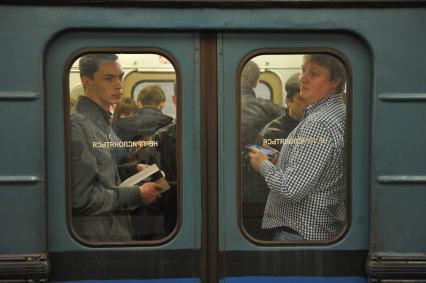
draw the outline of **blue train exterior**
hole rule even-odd
[[[0,196],[0,281],[25,280],[61,282],[297,282],[398,282],[403,280],[426,281],[426,221],[424,215],[426,200],[426,81],[425,77],[426,55],[426,7],[422,1],[401,2],[393,1],[153,1],[68,1],[33,4],[16,1],[0,1],[0,127],[1,131]],[[142,244],[89,246],[74,238],[68,226],[68,201],[67,192],[69,176],[66,106],[67,72],[73,59],[87,50],[115,52],[161,52],[171,57],[176,65],[182,98],[181,106],[180,179],[182,190],[180,197],[180,223],[173,237],[159,244]],[[259,50],[295,53],[323,51],[339,54],[347,63],[351,78],[351,112],[349,173],[350,179],[350,220],[344,234],[334,242],[288,245],[261,245],[242,234],[239,221],[237,134],[238,129],[238,98],[236,74],[242,61]]]

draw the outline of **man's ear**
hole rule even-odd
[[[332,79],[332,84],[333,88],[337,88],[341,82],[341,78],[337,78],[333,80]]]
[[[89,77],[85,76],[82,76],[81,79],[82,84],[84,87],[85,88],[89,87],[91,85],[92,81]]]
[[[176,95],[172,95],[172,100],[175,106],[177,106],[177,96]]]
[[[162,110],[164,109],[165,105],[165,100],[163,103],[162,101],[159,105],[159,109]]]

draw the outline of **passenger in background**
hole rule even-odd
[[[157,130],[153,137],[153,138],[158,144],[157,150],[160,155],[160,168],[166,173],[166,178],[170,184],[171,189],[161,195],[163,196],[159,201],[165,214],[165,230],[166,234],[171,233],[175,227],[177,222],[177,191],[178,177],[177,170],[178,166],[177,161],[177,122],[176,120],[171,123]],[[172,101],[176,108],[178,99],[175,84],[175,91],[172,97]]]
[[[71,96],[70,97],[70,113],[74,112],[76,107],[77,101],[77,99],[75,97]]]
[[[115,106],[112,122],[114,129],[116,126],[114,125],[120,122],[119,120],[125,118],[132,116],[134,112],[138,107],[137,103],[130,97],[122,97],[119,103]]]
[[[152,135],[151,139],[156,142],[158,146],[147,151],[144,151],[144,159],[154,162],[164,171],[166,178],[171,188],[162,194],[161,198],[147,207],[140,207],[131,213],[134,232],[139,235],[140,239],[145,240],[149,240],[162,238],[171,233],[176,226],[177,220],[177,162],[176,139],[176,121],[174,121],[159,129]],[[176,107],[177,99],[175,88],[175,93],[172,97],[173,103]],[[143,104],[148,102],[143,98],[144,93],[141,92],[140,100]],[[155,225],[149,225],[150,230],[145,229],[147,221]]]
[[[138,96],[137,102],[141,107],[140,109],[136,109],[130,117],[119,119],[120,122],[115,124],[114,128],[121,139],[125,141],[129,140],[142,139],[147,140],[154,134],[156,130],[169,124],[173,121],[173,118],[162,113],[166,99],[165,94],[159,85],[148,85],[141,90]]]
[[[84,95],[84,89],[82,84],[78,84],[77,86],[73,87],[70,91],[70,113],[74,112],[78,99],[79,96]]]
[[[119,136],[121,135],[117,131],[120,127],[121,123],[126,120],[124,119],[133,115],[133,113],[138,107],[137,103],[130,97],[121,97],[120,102],[115,105],[114,112],[112,119],[112,126],[114,135],[112,138],[116,140],[123,141]],[[116,154],[116,159],[120,176],[123,179],[125,179],[136,173],[134,170],[130,170],[128,164],[126,164],[130,161],[129,154],[129,148],[115,148]]]
[[[162,113],[167,98],[159,85],[147,85],[139,92],[137,105],[131,102],[129,103],[130,107],[121,107],[127,105],[119,105],[113,121],[113,126],[122,140],[129,140],[152,141],[154,133],[160,128],[172,123],[173,118]],[[176,190],[172,184],[172,189],[162,194],[161,200],[156,201],[146,206],[142,206],[131,211],[131,221],[132,229],[137,240],[151,240],[160,239],[166,236],[171,230],[168,226],[168,211],[172,211],[176,216]],[[163,169],[159,150],[154,146],[147,145],[130,149],[128,153],[128,161],[151,165],[156,164],[165,171],[167,180],[174,177],[167,174],[171,171]],[[171,150],[164,158],[170,160],[177,154]],[[122,116],[123,108],[134,109],[133,111],[127,113],[126,117]],[[174,194],[174,201],[170,205],[169,196]],[[125,174],[120,165],[119,170],[121,176]],[[175,226],[176,220],[174,220],[172,229]]]
[[[159,187],[156,183],[148,182],[141,186],[119,187],[121,182],[116,166],[114,149],[110,147],[114,133],[110,126],[110,114],[109,110],[112,104],[117,104],[122,96],[123,84],[122,79],[123,73],[117,61],[118,57],[113,54],[89,54],[80,58],[79,64],[81,81],[84,87],[84,95],[79,97],[75,112],[70,114],[71,150],[72,220],[73,226],[77,234],[84,239],[95,241],[126,241],[133,240],[129,219],[129,210],[134,207],[147,205],[160,197]]]
[[[271,121],[278,117],[283,113],[284,109],[271,101],[261,98],[256,97],[255,89],[259,83],[260,75],[260,70],[257,64],[253,61],[249,61],[244,67],[241,74],[241,151],[244,158],[241,165],[242,169],[242,174],[241,178],[242,184],[243,203],[247,204],[252,203],[261,203],[262,206],[265,201],[258,198],[258,187],[255,181],[257,173],[251,168],[249,159],[247,157],[247,153],[245,146],[250,144],[254,144],[260,131]]]
[[[257,64],[250,60],[243,68],[241,76],[241,113],[242,141],[242,146],[254,143],[259,133],[266,124],[278,117],[283,113],[283,108],[273,103],[272,101],[256,97],[255,89],[259,82],[260,74],[260,70]]]
[[[301,118],[304,109],[306,105],[305,101],[300,97],[299,92],[300,92],[298,80],[300,73],[295,73],[289,77],[285,84],[286,96],[286,101],[287,107],[282,115],[269,123],[261,130],[256,141],[257,145],[267,144],[269,145],[278,151],[280,151],[283,144],[283,141],[296,126]]]
[[[173,118],[163,113],[162,111],[164,108],[166,100],[166,96],[160,86],[156,85],[149,85],[142,89],[138,96],[138,101],[141,106],[140,110],[136,111],[135,115],[140,115],[141,119],[143,119],[143,124],[141,124],[141,128],[142,128],[146,131],[148,136],[152,136],[158,129],[172,123]]]
[[[310,54],[303,57],[302,73],[299,78],[300,86],[300,96],[307,104],[301,120],[296,128],[291,132],[283,146],[276,164],[268,160],[267,155],[255,148],[250,154],[252,167],[263,175],[270,191],[265,209],[262,225],[262,229],[277,229],[274,240],[319,240],[323,241],[336,239],[343,230],[347,222],[346,200],[347,193],[344,163],[345,153],[345,136],[346,108],[342,98],[342,94],[346,81],[346,71],[342,63],[335,57],[325,54]]]
[[[153,136],[153,140],[157,141],[158,145],[157,149],[160,154],[160,166],[164,171],[172,183],[177,181],[177,159],[176,142],[177,136],[176,121],[173,122],[157,130]],[[173,104],[177,107],[177,100],[176,89],[175,93],[172,97]]]

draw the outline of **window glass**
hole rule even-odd
[[[266,99],[271,100],[272,100],[272,93],[271,89],[267,83],[263,81],[259,81],[255,89],[255,94],[256,92],[257,97]]]
[[[176,226],[178,209],[177,199],[176,146],[176,78],[175,69],[168,59],[159,54],[128,54],[97,53],[83,55],[74,62],[69,73],[70,108],[69,133],[71,158],[70,203],[72,229],[82,241],[96,242],[160,241],[170,235]],[[167,113],[164,109],[168,104]]]
[[[346,118],[350,110],[345,104],[347,73],[345,66],[339,58],[328,54],[272,54],[256,56],[243,65],[240,78],[241,94],[241,194],[242,228],[253,240],[280,242],[330,241],[337,239],[347,226],[348,212],[347,203],[348,187],[346,179],[347,170],[345,167],[347,155],[346,142]],[[270,95],[261,94],[263,88],[258,86],[260,80],[266,85],[275,85],[274,89],[269,86]],[[265,72],[273,73],[281,82],[269,83]]]

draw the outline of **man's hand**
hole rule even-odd
[[[251,151],[250,153],[249,151],[250,162],[254,170],[259,171],[260,164],[263,160],[268,159],[268,158],[267,154],[259,150],[252,148],[254,149],[250,149]]]
[[[273,156],[274,157],[270,158],[271,164],[272,162],[275,166],[276,165],[279,155],[279,151],[278,151],[270,146],[266,144],[263,144],[262,147],[264,147],[274,152]]]
[[[149,204],[155,201],[156,199],[161,198],[161,192],[160,194],[161,187],[159,184],[152,182],[148,182],[139,187],[141,197],[146,204]]]
[[[142,171],[147,167],[150,165],[140,163],[139,162],[136,166],[137,171]]]

